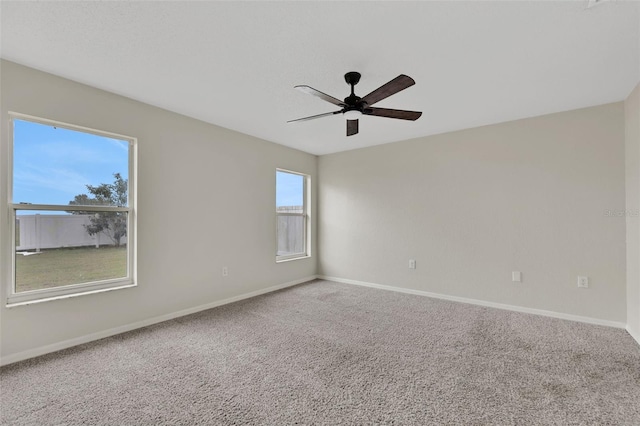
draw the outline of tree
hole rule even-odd
[[[90,185],[86,185],[88,192],[92,195],[82,194],[76,195],[69,205],[88,206],[112,206],[122,207],[127,205],[127,198],[128,181],[122,178],[121,173],[114,173],[114,183],[110,184],[103,183],[97,186]],[[101,212],[77,211],[72,211],[73,214],[80,214],[91,215],[90,219],[90,224],[83,225],[88,234],[92,236],[101,233],[107,236],[113,243],[116,247],[120,247],[121,238],[127,236],[127,214],[124,212],[113,212],[109,211]]]

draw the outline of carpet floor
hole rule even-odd
[[[372,424],[531,425],[540,424],[577,425],[640,425],[640,347],[624,330],[592,325],[318,280],[0,368],[0,425],[207,425]]]

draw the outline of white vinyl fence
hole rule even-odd
[[[90,215],[61,215],[35,214],[33,215],[18,215],[16,227],[16,251],[35,250],[54,248],[72,247],[113,245],[113,241],[108,236],[98,233],[92,236],[88,234],[84,226],[90,224]],[[126,244],[126,237],[121,238],[121,244]]]
[[[113,245],[113,241],[106,235],[100,233],[90,236],[84,226],[90,224],[90,215],[72,215],[34,214],[17,216],[16,233],[16,251],[21,251],[71,247],[96,246]],[[278,226],[277,242],[278,246],[278,255],[285,255],[304,252],[304,246],[305,222],[303,216],[299,215],[302,211],[302,207],[280,207],[277,214]],[[122,236],[121,244],[126,244],[127,238]]]
[[[305,242],[304,237],[306,224],[304,219],[302,206],[283,206],[277,208],[276,214],[277,216],[277,256],[284,256],[301,253],[305,252]]]

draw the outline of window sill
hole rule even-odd
[[[294,257],[276,258],[276,263],[283,263],[298,260],[311,258],[311,255],[309,255],[305,254],[305,255],[296,256]]]
[[[55,295],[25,300],[21,300],[13,301],[9,298],[6,305],[7,308],[11,308],[46,302],[71,298],[81,296],[101,293],[110,291],[137,287],[137,284],[133,283],[126,283],[126,284],[96,289],[89,289],[82,291],[66,294]]]

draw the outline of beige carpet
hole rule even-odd
[[[640,425],[640,348],[624,330],[602,327],[323,281],[316,281],[1,368],[0,373],[0,425],[147,425],[180,424],[188,425],[291,424],[413,424],[520,425],[547,424]]]

